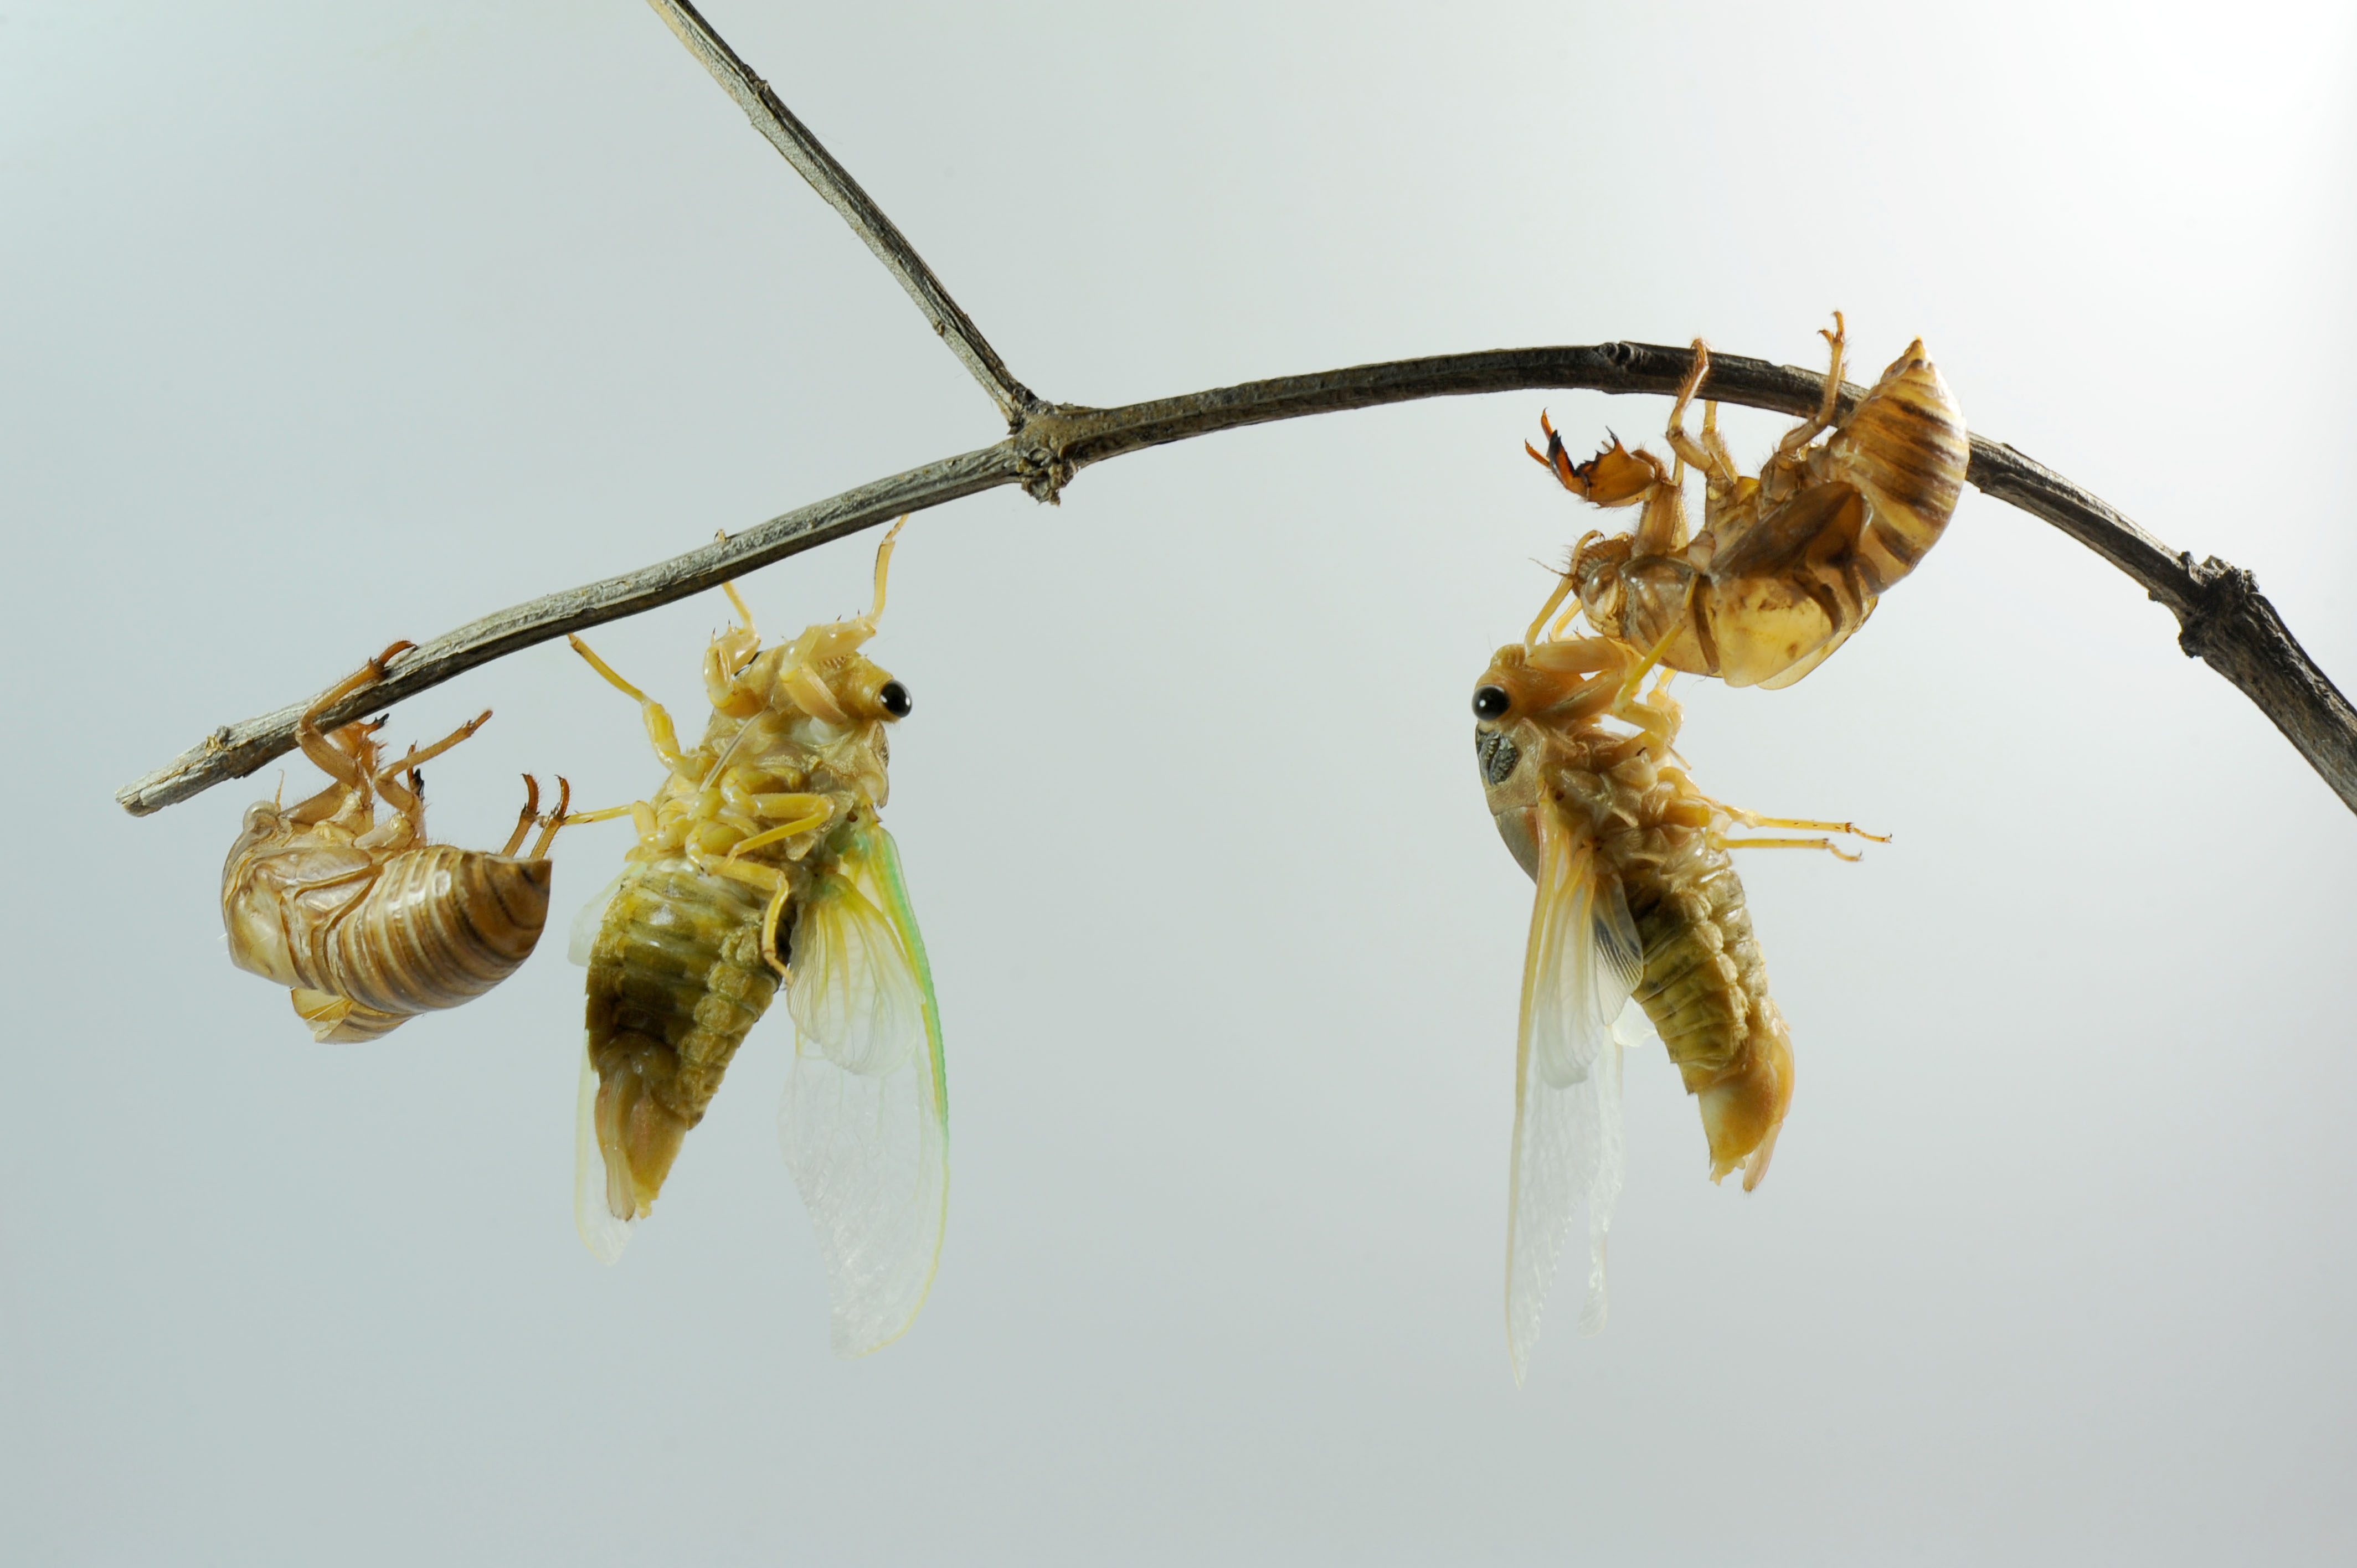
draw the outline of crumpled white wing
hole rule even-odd
[[[617,1262],[637,1222],[617,1219],[611,1214],[607,1198],[607,1174],[595,1127],[595,1105],[599,1079],[585,1045],[577,1090],[574,1187],[576,1229],[589,1251],[605,1264]],[[608,909],[633,866],[626,865],[576,915],[569,928],[567,955],[570,962],[587,968]]]
[[[618,1261],[635,1229],[636,1219],[619,1219],[611,1213],[608,1197],[608,1176],[595,1126],[595,1108],[599,1081],[585,1042],[576,1100],[574,1203],[576,1230],[586,1246],[599,1262],[609,1265]]]
[[[1642,974],[1641,947],[1617,877],[1600,873],[1590,843],[1552,805],[1539,811],[1540,864],[1524,972],[1517,1064],[1516,1116],[1512,1156],[1507,1275],[1507,1323],[1510,1354],[1517,1383],[1523,1378],[1573,1211],[1585,1200],[1589,1211],[1590,1270],[1579,1327],[1587,1334],[1601,1329],[1606,1314],[1605,1249],[1611,1211],[1620,1188],[1625,1162],[1621,1116],[1621,1042],[1612,1027]]]
[[[932,1282],[945,1225],[947,1119],[940,1027],[927,961],[889,835],[877,825],[864,829],[801,911],[791,940],[793,975],[786,999],[797,1033],[795,1059],[779,1116],[781,1148],[819,1241],[830,1280],[832,1348],[839,1357],[861,1357],[899,1337],[912,1324]]]
[[[577,912],[568,930],[567,958],[570,962],[586,968],[589,965],[596,941],[600,932],[606,914],[623,882],[634,867],[627,865]]]

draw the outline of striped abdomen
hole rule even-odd
[[[331,922],[320,940],[292,954],[301,987],[348,1000],[370,1013],[404,1015],[456,1006],[489,991],[520,966],[533,950],[544,924],[552,871],[548,860],[517,860],[441,844],[400,851],[384,861],[364,897]]]
[[[775,996],[780,978],[759,953],[760,923],[769,897],[755,886],[702,873],[683,856],[671,855],[633,865],[607,908],[589,961],[586,1018],[590,1058],[599,1077],[595,1123],[608,1176],[608,1207],[618,1219],[632,1219],[654,1201],[686,1132],[701,1121],[738,1046]]]
[[[1624,890],[1643,946],[1645,973],[1634,994],[1654,1025],[1690,1093],[1697,1095],[1710,1150],[1714,1181],[1741,1165],[1747,1190],[1760,1179],[1792,1094],[1793,1074],[1789,1036],[1768,990],[1767,973],[1745,906],[1743,891],[1726,851],[1711,847],[1702,831],[1669,828],[1673,847],[1663,859],[1623,870]]]
[[[1821,451],[1809,455],[1813,479],[1850,483],[1865,497],[1867,514],[1855,549],[1857,570],[1869,595],[1878,595],[1911,571],[1938,540],[1953,513],[1965,479],[1969,456],[1969,435],[1955,398],[1929,360],[1919,337],[1889,368]]]

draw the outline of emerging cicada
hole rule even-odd
[[[541,819],[536,781],[526,776],[527,801],[509,843],[496,855],[425,842],[421,765],[468,737],[490,716],[488,711],[443,739],[381,767],[374,734],[382,722],[356,723],[323,736],[317,720],[330,704],[383,676],[384,660],[410,644],[399,643],[318,697],[297,722],[302,752],[332,778],[326,790],[289,809],[269,800],[250,807],[224,869],[221,901],[231,958],[238,966],[290,988],[294,1007],[321,1042],[378,1038],[420,1013],[456,1006],[490,990],[531,955],[544,924],[552,871],[545,854],[564,817],[565,804]],[[515,855],[535,820],[545,825],[528,856]],[[374,819],[379,796],[394,809],[387,822]]]
[[[1756,478],[1740,474],[1717,428],[1717,403],[1706,403],[1699,442],[1684,431],[1684,411],[1710,369],[1701,340],[1665,429],[1675,468],[1641,448],[1631,453],[1617,439],[1585,464],[1574,465],[1544,414],[1546,452],[1525,446],[1571,492],[1601,507],[1642,506],[1640,524],[1631,534],[1587,535],[1575,552],[1566,579],[1590,625],[1605,636],[1650,650],[1669,669],[1720,676],[1731,686],[1785,687],[1806,676],[1865,622],[1883,592],[1911,571],[1940,537],[1958,501],[1970,453],[1963,413],[1917,338],[1845,419],[1835,424],[1845,340],[1838,311],[1821,409],[1781,439]],[[1689,463],[1706,476],[1704,531],[1690,538],[1682,492]]]
[[[1852,824],[1766,818],[1725,805],[1702,793],[1674,757],[1681,710],[1666,696],[1667,673],[1645,697],[1636,693],[1651,661],[1610,639],[1540,639],[1553,600],[1525,641],[1500,649],[1474,691],[1476,754],[1488,803],[1508,848],[1536,884],[1522,991],[1511,1187],[1507,1313],[1510,1355],[1521,1380],[1572,1211],[1587,1202],[1592,1256],[1582,1331],[1601,1328],[1605,1311],[1604,1240],[1622,1176],[1620,1015],[1632,997],[1650,1018],[1700,1108],[1714,1182],[1739,1167],[1747,1191],[1763,1177],[1793,1090],[1793,1066],[1788,1028],[1772,998],[1729,848],[1835,846],[1827,838],[1728,838],[1735,825],[1857,833]]]
[[[877,552],[873,607],[864,616],[816,626],[765,652],[742,599],[727,589],[743,624],[716,635],[704,658],[704,679],[714,709],[700,744],[683,751],[668,714],[575,639],[572,644],[605,678],[640,703],[649,737],[669,774],[651,800],[570,820],[630,815],[639,832],[622,872],[574,926],[572,957],[588,967],[587,1039],[576,1150],[576,1220],[592,1252],[610,1262],[655,1199],[688,1132],[702,1119],[737,1048],[783,983],[798,1040],[780,1120],[783,1153],[818,1236],[831,1282],[833,1348],[841,1356],[860,1356],[897,1338],[915,1318],[933,1277],[947,1210],[947,1109],[939,1018],[927,960],[892,840],[877,817],[888,796],[888,725],[911,711],[907,688],[857,651],[877,629],[897,523]]]

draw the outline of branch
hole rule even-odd
[[[323,715],[328,726],[375,713],[477,666],[571,631],[637,614],[889,518],[1010,483],[1052,501],[1082,467],[1144,448],[1254,424],[1433,397],[1544,389],[1672,395],[1692,362],[1688,349],[1615,342],[1593,346],[1522,349],[1394,361],[1243,384],[1113,409],[1044,404],[1006,441],[865,485],[641,571],[541,598],[481,619],[396,658],[387,678]],[[1974,436],[1968,478],[1978,489],[2047,521],[2111,561],[2179,618],[2181,647],[2220,671],[2266,713],[2352,811],[2357,811],[2357,714],[2293,639],[2248,574],[2214,559],[2196,566],[2084,490],[1999,442]],[[126,811],[144,815],[256,769],[290,749],[300,703],[221,730],[167,767],[117,791]],[[1822,392],[1822,373],[1714,352],[1706,391],[1718,401],[1798,415],[1813,411]],[[1863,392],[1846,384],[1844,413]]]
[[[787,161],[845,220],[902,285],[935,331],[997,404],[1012,431],[1042,403],[1016,378],[899,230],[807,128],[686,0],[648,0],[662,19]]]

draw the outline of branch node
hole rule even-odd
[[[2189,658],[2207,660],[2228,641],[2240,640],[2255,603],[2263,601],[2253,574],[2213,556],[2196,565],[2190,552],[2179,553],[2179,562],[2192,582],[2196,595],[2190,607],[2180,612],[2179,647]],[[2157,592],[2148,596],[2164,603]]]
[[[1058,450],[1045,445],[1034,445],[1017,450],[1013,456],[1018,483],[1035,500],[1047,504],[1060,504],[1060,492],[1077,473],[1077,466]]]

